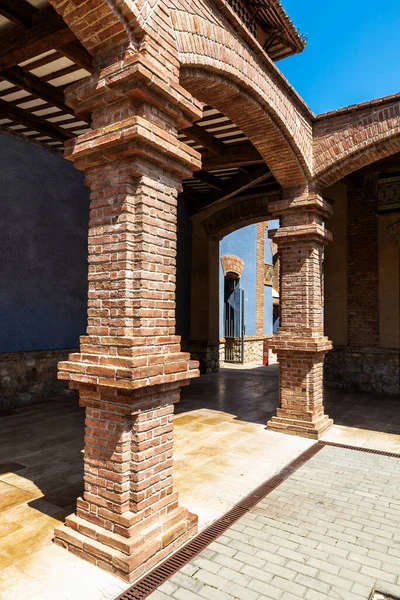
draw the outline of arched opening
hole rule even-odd
[[[225,343],[224,362],[244,364],[244,336],[245,332],[244,317],[244,291],[240,286],[240,278],[237,273],[232,272],[228,272],[224,275],[223,284],[223,321],[222,326]]]

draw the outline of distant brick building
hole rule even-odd
[[[272,243],[268,236],[269,223],[265,222],[248,226],[226,236],[220,243],[220,260],[221,264],[219,285],[220,365],[226,363],[249,363],[263,360],[264,341],[269,339],[278,328],[279,320],[279,265],[277,252],[273,253]],[[279,226],[278,222],[272,223],[272,227]]]
[[[59,380],[78,392],[86,413],[84,496],[78,500],[77,510],[56,533],[56,542],[100,566],[132,581],[196,532],[197,518],[179,505],[172,478],[174,404],[179,400],[180,388],[211,364],[218,365],[220,337],[219,308],[220,240],[248,225],[257,229],[256,245],[265,243],[265,221],[280,220],[272,240],[279,255],[280,328],[270,343],[279,360],[279,408],[267,428],[317,439],[332,423],[323,408],[323,372],[325,359],[326,381],[340,387],[399,394],[400,265],[400,94],[315,116],[273,63],[303,49],[304,42],[277,0],[246,2],[239,0],[36,0],[1,3],[0,39],[0,108],[2,129],[26,139],[22,142],[2,133],[0,147],[2,194],[2,330],[0,368],[2,404],[30,400],[56,391],[56,361]],[[237,273],[241,257],[225,258],[225,268]],[[261,302],[255,309],[256,335],[261,334]],[[266,272],[257,266],[256,288],[264,287]],[[70,165],[47,150],[63,152]]]

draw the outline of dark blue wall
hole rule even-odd
[[[72,348],[78,346],[79,335],[85,333],[87,304],[87,234],[89,207],[89,191],[84,187],[83,176],[66,160],[44,149],[9,135],[0,132],[0,352],[8,352]]]

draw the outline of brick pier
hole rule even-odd
[[[69,145],[65,153],[78,169],[85,171],[86,183],[91,188],[91,208],[89,230],[89,294],[87,335],[81,338],[81,349],[59,365],[59,376],[79,391],[81,405],[86,409],[84,476],[85,493],[78,501],[76,514],[68,518],[65,525],[56,529],[55,541],[80,556],[129,580],[134,579],[173,550],[196,531],[197,517],[179,506],[172,479],[173,427],[174,403],[179,402],[180,388],[198,375],[197,363],[180,350],[180,340],[175,334],[175,281],[177,198],[182,178],[199,166],[198,153],[177,140],[178,127],[188,126],[201,112],[176,82],[164,87],[164,81],[153,65],[149,67],[146,54],[121,47],[119,53],[103,54],[97,74],[69,90],[67,100],[79,115],[92,115],[92,131]]]
[[[323,221],[331,212],[330,205],[317,194],[301,189],[285,190],[284,199],[271,205],[270,209],[276,218],[281,217],[281,226],[273,238],[279,248],[281,264],[281,325],[277,335],[273,337],[270,346],[278,354],[280,384],[279,389],[279,407],[276,415],[268,423],[268,428],[277,431],[314,438],[318,438],[333,422],[324,414],[323,403],[323,367],[324,355],[332,346],[328,338],[324,336],[322,311],[323,307],[322,286],[324,245],[330,241],[331,236],[324,226]]]

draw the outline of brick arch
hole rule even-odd
[[[268,196],[244,199],[240,201],[233,201],[228,205],[221,208],[216,206],[213,212],[208,212],[202,223],[205,229],[210,236],[218,239],[221,239],[230,233],[246,226],[257,223],[266,221],[271,218],[271,214],[268,209],[269,203],[280,199],[280,195]]]
[[[88,2],[65,2],[65,0],[48,0],[63,18],[68,26],[89,52],[94,56],[113,47],[117,47],[125,42],[136,44],[138,38],[142,37],[146,26],[160,0],[156,0],[150,10],[146,12],[146,4],[138,0],[92,0]]]
[[[224,276],[230,273],[234,274],[239,280],[243,271],[244,265],[244,261],[238,257],[234,255],[226,255],[220,258]]]
[[[312,114],[267,56],[257,56],[211,3],[204,0],[196,1],[196,15],[188,2],[181,0],[182,8],[171,12],[181,67],[181,84],[196,98],[213,106],[225,114],[239,126],[262,154],[278,181],[285,186],[301,184],[311,179],[313,166],[312,147]]]
[[[373,101],[363,108],[352,107],[318,119],[315,125],[314,132],[315,180],[318,185],[328,186],[357,170],[379,160],[400,152],[400,99],[398,94],[392,101],[385,98],[378,101]]]
[[[263,107],[249,94],[243,90],[237,85],[211,71],[190,68],[192,69],[181,69],[180,84],[199,100],[216,108],[235,123],[245,134],[261,154],[277,181],[283,186],[288,186],[306,181],[306,175],[301,165],[283,134]]]

